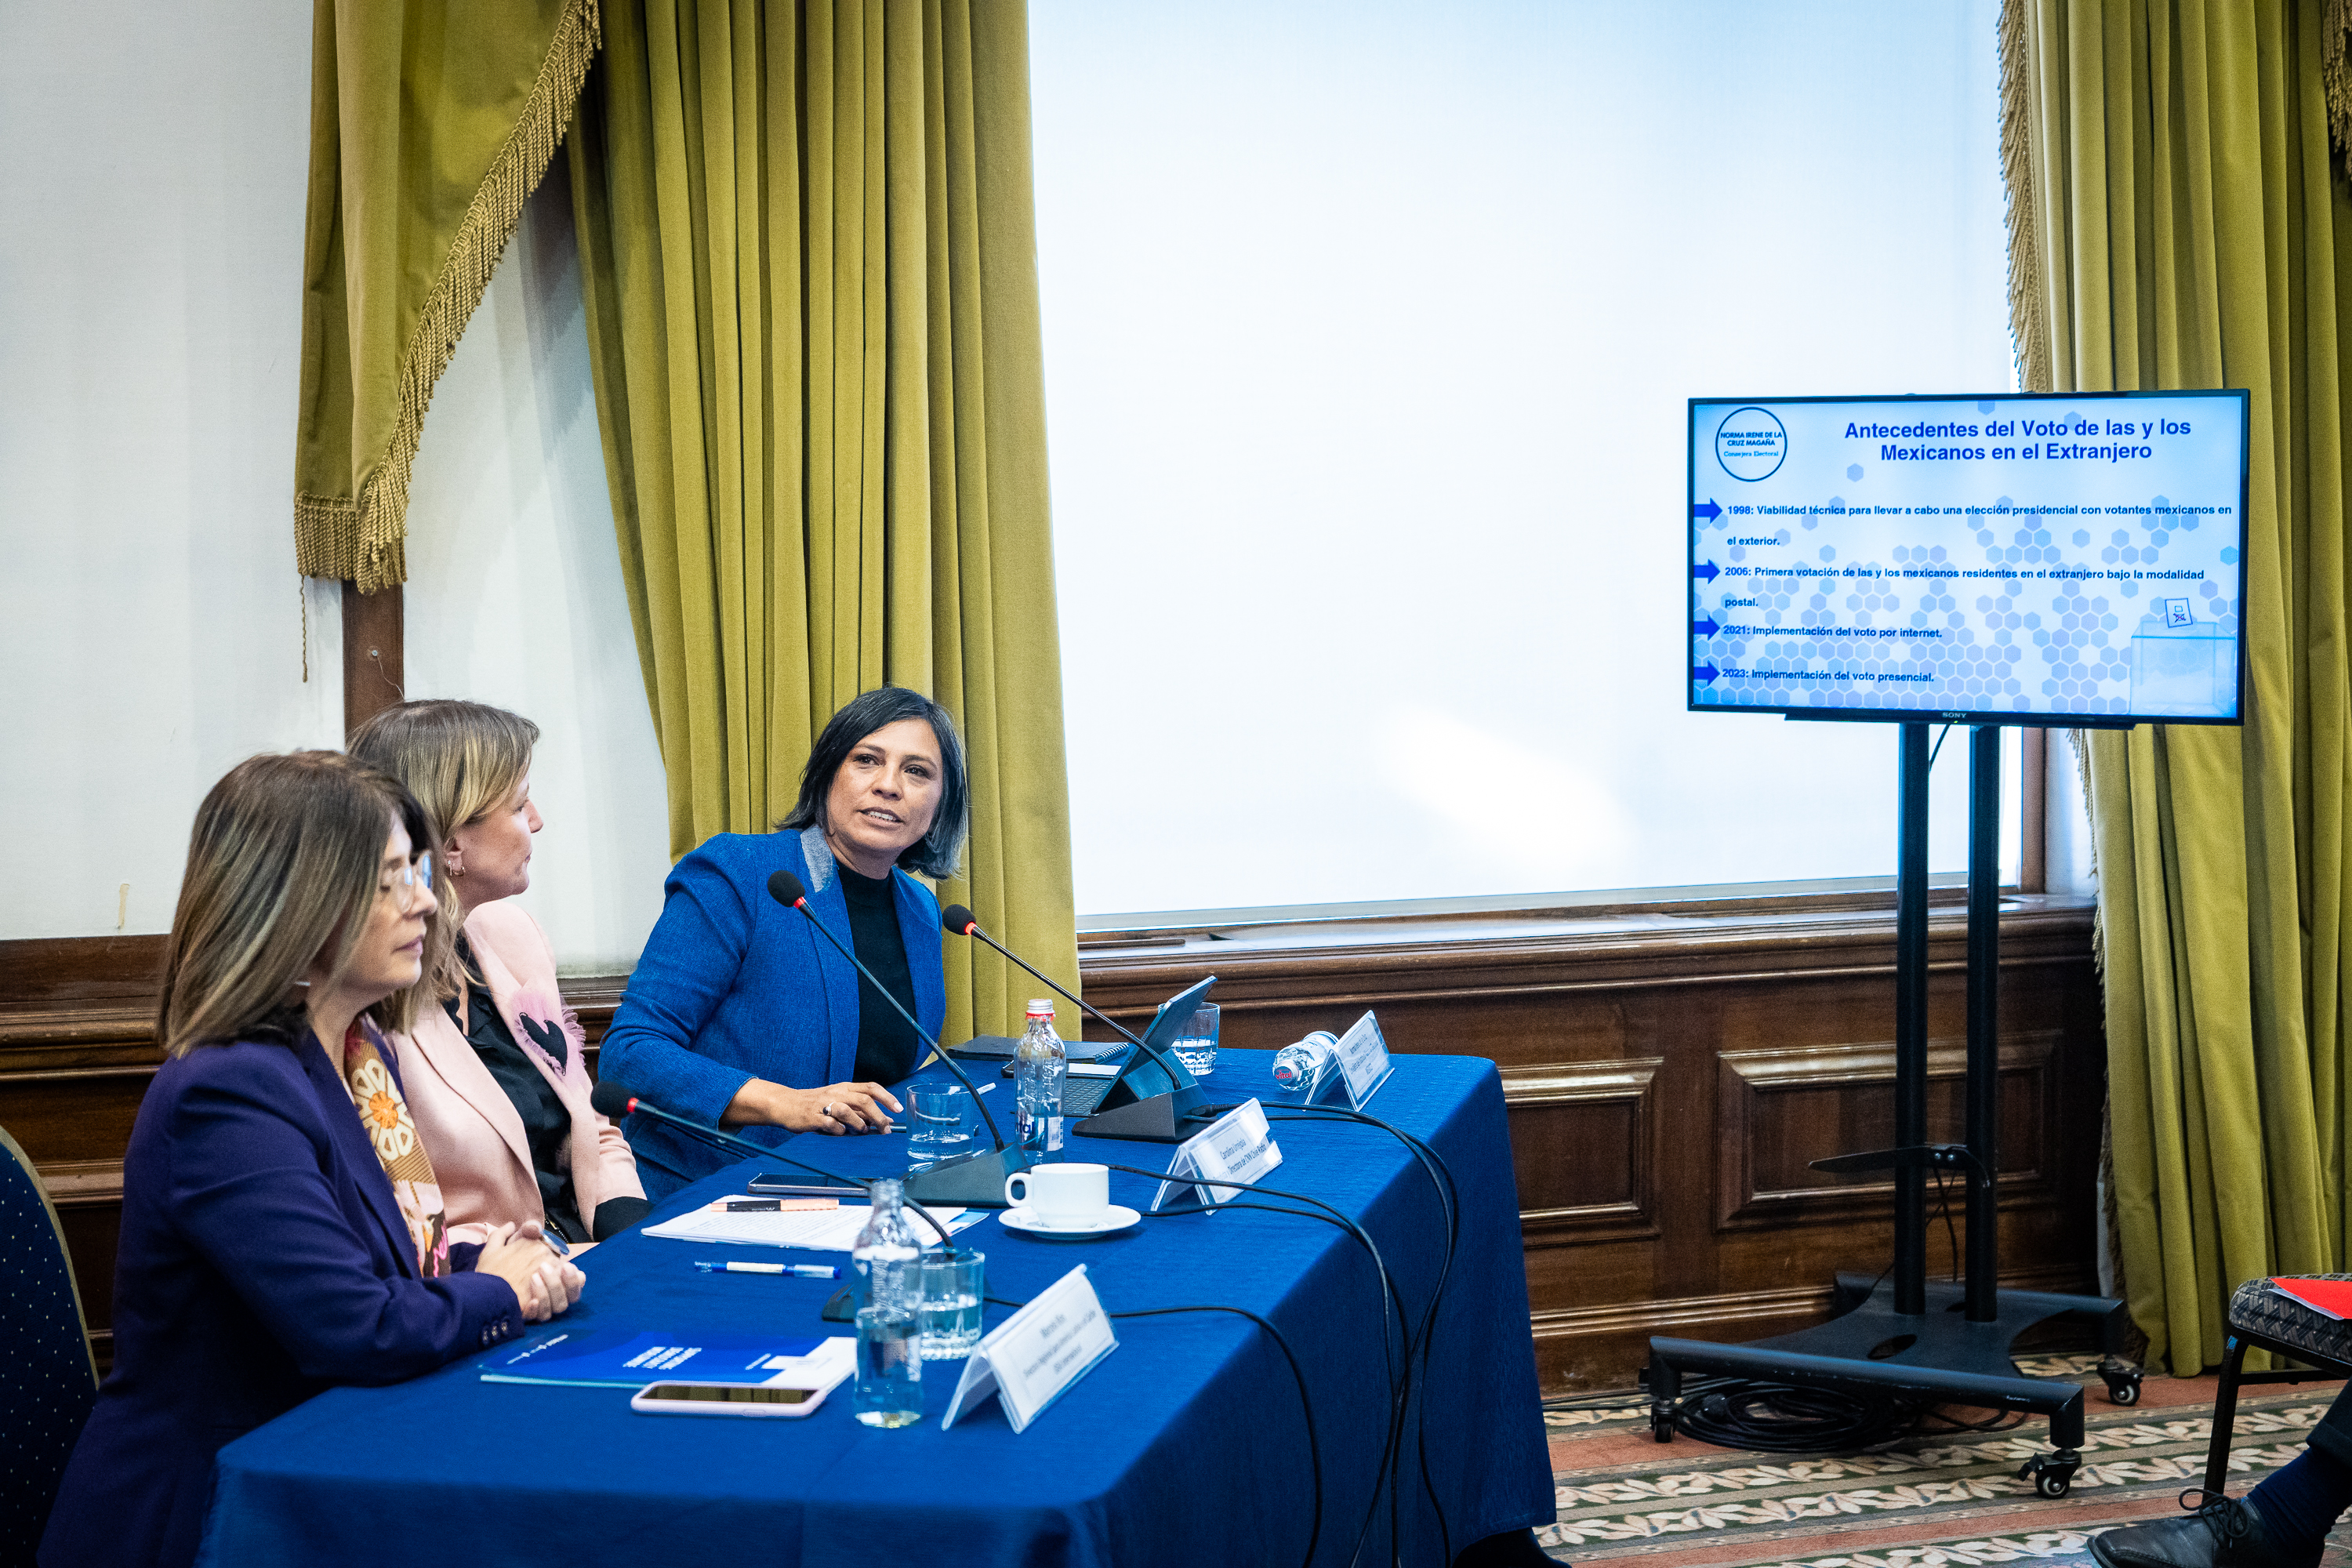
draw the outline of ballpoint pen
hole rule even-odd
[[[717,1272],[780,1275],[808,1279],[838,1279],[840,1269],[835,1266],[728,1261],[724,1262],[697,1261],[694,1266],[698,1271],[707,1273]]]

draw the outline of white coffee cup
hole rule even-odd
[[[1008,1203],[1024,1207],[1042,1224],[1057,1226],[1081,1226],[1097,1223],[1108,1215],[1108,1167],[1100,1163],[1063,1163],[1040,1164],[1008,1176],[1004,1185]]]

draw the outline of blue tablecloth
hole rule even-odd
[[[938,1425],[961,1363],[927,1367],[925,1422],[884,1431],[856,1424],[846,1385],[802,1421],[637,1415],[619,1390],[483,1384],[477,1356],[402,1386],[331,1391],[227,1447],[220,1457],[203,1560],[211,1563],[803,1563],[813,1567],[1292,1564],[1304,1553],[1314,1492],[1301,1401],[1282,1353],[1255,1325],[1225,1312],[1120,1320],[1118,1349],[1019,1436],[993,1402],[945,1432]],[[1482,1058],[1406,1057],[1369,1109],[1433,1145],[1462,1190],[1461,1234],[1426,1386],[1399,1469],[1404,1563],[1443,1563],[1439,1521],[1421,1478],[1423,1458],[1451,1546],[1553,1519],[1502,1094],[1495,1067]],[[1301,1358],[1321,1445],[1325,1508],[1318,1563],[1346,1564],[1370,1511],[1366,1563],[1388,1562],[1388,1504],[1370,1508],[1387,1418],[1378,1280],[1361,1247],[1330,1225],[1283,1215],[1231,1212],[1149,1219],[1126,1234],[1080,1242],[1034,1241],[989,1220],[958,1238],[984,1251],[991,1295],[1023,1300],[1082,1260],[1109,1311],[1208,1302],[1243,1306],[1275,1321]],[[817,1316],[834,1285],[786,1278],[697,1274],[691,1264],[715,1248],[629,1233],[587,1254],[588,1291],[562,1325],[844,1333]],[[1361,1125],[1276,1121],[1285,1163],[1267,1181],[1337,1204],[1368,1230],[1417,1320],[1444,1260],[1441,1211],[1424,1170],[1384,1131]],[[887,1174],[906,1163],[902,1134],[793,1140],[792,1155],[847,1174]],[[1258,1096],[1279,1115],[1267,1053],[1226,1052],[1206,1084],[1216,1100]],[[1065,1157],[1165,1168],[1170,1146],[1074,1139]],[[656,1212],[656,1220],[733,1191],[770,1161],[748,1161],[685,1189]],[[1112,1201],[1145,1209],[1154,1184],[1114,1172]],[[1009,1083],[987,1100],[1008,1121]]]

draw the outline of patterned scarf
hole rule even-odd
[[[344,1037],[340,1072],[390,1183],[417,1252],[419,1274],[427,1279],[452,1272],[445,1227],[445,1205],[430,1159],[420,1140],[402,1093],[373,1042],[355,1020]]]

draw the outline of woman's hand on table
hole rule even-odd
[[[578,1299],[584,1286],[584,1273],[557,1256],[536,1236],[520,1236],[512,1224],[492,1227],[475,1265],[477,1273],[488,1273],[506,1281],[514,1291],[526,1321],[538,1322],[566,1311]]]
[[[755,1078],[741,1086],[721,1119],[722,1125],[764,1124],[780,1126],[793,1131],[834,1134],[887,1131],[892,1125],[891,1113],[901,1110],[900,1102],[877,1082],[844,1082],[805,1090]]]

